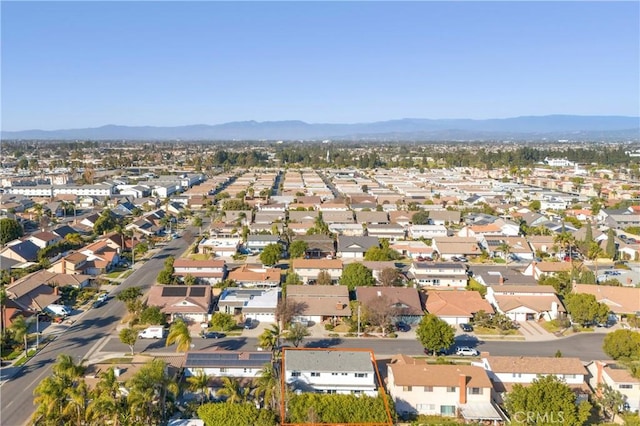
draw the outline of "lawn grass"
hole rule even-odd
[[[199,253],[197,254],[189,254],[187,257],[193,260],[210,260],[211,258],[212,257],[208,254]]]
[[[513,330],[502,331],[498,329],[488,328],[487,327],[475,326],[474,329],[474,333],[478,335],[482,335],[509,336],[507,335],[515,336],[521,334],[517,330]]]
[[[133,270],[129,270],[125,272],[121,277],[123,279],[125,279],[131,275],[134,271]]]
[[[22,357],[17,360],[14,364],[14,366],[18,367],[21,366],[26,363],[28,359],[34,355],[36,351],[35,349],[32,349],[28,351],[28,355],[26,356],[23,355]]]
[[[119,278],[123,271],[124,270],[118,269],[116,270],[111,272],[105,275],[106,278],[111,279],[115,279]]]
[[[543,328],[547,331],[551,333],[555,333],[561,331],[561,328],[557,320],[554,320],[550,321],[545,321],[541,323],[539,323],[541,326]]]

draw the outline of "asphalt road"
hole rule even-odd
[[[49,344],[20,368],[12,372],[16,374],[0,386],[0,424],[4,426],[20,426],[28,422],[34,411],[33,398],[33,390],[44,378],[51,374],[51,366],[59,354],[64,353],[69,354],[78,362],[86,358],[93,348],[102,338],[113,334],[118,323],[127,311],[125,305],[114,298],[120,291],[133,286],[140,286],[147,289],[154,283],[158,273],[162,269],[165,258],[172,255],[179,256],[194,239],[191,228],[187,228],[182,237],[172,241],[152,258],[136,269],[112,294],[107,304],[97,309],[91,309],[79,315],[74,323],[64,329],[53,342]]]
[[[479,351],[487,351],[494,355],[517,356],[554,356],[559,349],[564,357],[577,357],[584,361],[599,359],[609,359],[602,350],[604,334],[598,333],[586,333],[549,341],[526,342],[522,341],[513,342],[499,341],[478,341],[465,336],[457,336],[455,345],[475,348]],[[409,355],[423,355],[423,348],[416,340],[408,339],[332,338],[312,338],[303,340],[302,346],[320,348],[368,348],[373,350],[377,357],[386,357],[401,353]],[[226,350],[257,350],[257,339],[245,337],[229,337],[221,339],[205,339],[194,337],[192,342],[194,350],[217,347]],[[166,347],[164,339],[152,340],[154,339],[136,341],[135,352],[160,353],[166,353],[175,352],[175,345]],[[127,353],[130,348],[120,342],[118,338],[114,336],[101,348],[103,352]]]

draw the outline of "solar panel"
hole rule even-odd
[[[202,287],[191,287],[190,292],[190,296],[195,297],[203,297],[205,294],[206,288]]]
[[[164,287],[162,291],[162,296],[165,297],[175,297],[186,296],[187,292],[187,287],[179,286],[174,286],[170,287]]]

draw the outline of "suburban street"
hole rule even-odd
[[[64,353],[71,355],[78,362],[88,357],[97,343],[103,338],[113,334],[118,323],[127,311],[125,305],[114,298],[120,291],[133,286],[140,286],[147,289],[154,283],[158,273],[162,269],[165,258],[172,255],[179,256],[194,239],[192,230],[188,228],[181,238],[173,240],[157,254],[136,269],[111,295],[107,304],[97,309],[92,309],[70,318],[76,320],[71,326],[56,326],[62,329],[56,339],[39,352],[24,365],[12,371],[3,370],[3,381],[6,374],[14,377],[5,381],[0,388],[0,424],[10,426],[19,426],[27,423],[34,410],[33,401],[33,390],[40,382],[51,373],[51,366],[59,354]]]
[[[521,356],[554,356],[559,349],[564,357],[577,357],[584,361],[588,361],[596,359],[609,359],[602,350],[603,333],[586,333],[565,338],[547,341],[526,342],[522,341],[511,342],[505,341],[479,341],[463,336],[456,337],[456,345],[473,347],[480,351],[487,351],[494,355]],[[401,353],[409,355],[424,355],[422,346],[414,339],[338,338],[306,338],[301,346],[312,348],[371,348],[378,357],[386,357]],[[226,350],[257,350],[257,339],[253,337],[230,337],[216,340],[194,337],[192,342],[194,350],[217,347]],[[158,353],[175,353],[175,346],[165,347],[165,339],[157,340],[138,340],[135,346],[135,352]],[[104,352],[119,353],[124,354],[129,351],[129,347],[120,342],[118,336],[112,336],[101,349]]]

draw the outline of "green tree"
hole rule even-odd
[[[316,280],[316,284],[319,285],[331,285],[332,283],[332,278],[329,272],[325,270],[321,270],[318,274]]]
[[[414,213],[411,220],[412,224],[417,225],[425,225],[429,224],[429,212],[424,210],[419,210]]]
[[[348,287],[350,291],[354,291],[357,286],[374,286],[376,281],[371,270],[359,262],[355,262],[349,264],[343,268],[343,272],[339,281],[341,285],[344,285]]]
[[[22,344],[25,351],[25,356],[27,356],[28,344],[27,346],[28,330],[28,325],[26,321],[22,315],[18,315],[12,322],[10,329],[12,336],[13,340]]]
[[[258,346],[266,350],[272,351],[280,346],[280,342],[281,332],[280,327],[276,324],[272,324],[270,328],[265,329],[258,337]]]
[[[297,285],[302,284],[302,281],[299,275],[291,270],[286,274],[285,284],[285,288],[288,285]]]
[[[130,301],[136,299],[140,298],[142,295],[142,289],[141,287],[133,286],[135,287],[130,287],[124,290],[117,294],[116,298],[121,301],[125,302],[125,303]]]
[[[609,308],[606,304],[598,302],[597,301],[594,295],[581,293],[571,293],[566,296],[564,301],[568,312],[570,314],[573,321],[582,324],[590,322],[602,322],[606,321],[609,312]]]
[[[189,274],[187,274],[184,278],[184,284],[188,286],[189,286],[197,284],[197,280],[193,275]]]
[[[279,395],[280,385],[277,371],[273,363],[267,363],[260,372],[259,376],[255,382],[256,386],[255,393],[255,397],[260,400],[260,408],[276,409],[277,405],[277,398]]]
[[[615,259],[616,253],[615,232],[613,228],[609,228],[608,232],[607,233],[607,242],[605,251],[607,256],[611,259]]]
[[[589,244],[587,248],[586,257],[594,263],[595,269],[595,278],[598,274],[598,259],[604,256],[604,249],[603,251],[598,242],[592,240]]]
[[[217,331],[230,331],[236,326],[236,322],[233,316],[229,314],[222,312],[216,312],[212,317],[210,322],[213,329]]]
[[[261,253],[259,257],[261,262],[265,265],[270,266],[277,264],[281,257],[282,253],[282,246],[277,243],[267,245]]]
[[[603,351],[613,359],[640,359],[640,333],[629,330],[621,329],[608,334],[605,336],[603,344]]]
[[[595,394],[597,403],[602,407],[603,411],[609,418],[612,423],[615,423],[615,418],[618,411],[624,402],[624,397],[618,390],[614,389],[609,385],[605,383],[599,383]]]
[[[2,218],[0,221],[0,245],[3,245],[9,242],[19,238],[23,236],[23,230],[21,226],[17,220],[8,218]]]
[[[436,315],[430,314],[425,314],[417,327],[416,334],[419,342],[426,348],[433,352],[434,356],[438,351],[448,349],[454,342],[455,332],[452,327],[443,320],[439,319]]]
[[[176,351],[181,352],[186,352],[190,347],[192,340],[187,324],[180,317],[174,321],[170,327],[168,335],[166,341],[166,346],[169,346],[175,343],[177,344]]]
[[[273,426],[276,424],[275,417],[272,411],[268,410],[260,410],[250,403],[235,404],[231,405],[227,404],[209,403],[199,407],[197,411],[199,418],[203,420],[206,426],[229,425],[244,425],[267,426]]]
[[[158,306],[146,306],[142,311],[140,315],[140,321],[142,324],[155,325],[163,325],[167,322],[164,314]]]
[[[156,280],[158,284],[169,285],[173,283],[174,277],[171,271],[167,269],[162,269],[159,273]]]
[[[397,251],[389,248],[379,247],[370,247],[365,254],[364,260],[369,261],[388,261],[397,260],[402,256]]]
[[[529,209],[530,209],[535,212],[539,212],[541,208],[541,202],[538,200],[534,200],[529,203]]]
[[[299,258],[303,257],[305,253],[308,248],[308,243],[305,241],[301,240],[297,240],[292,242],[289,246],[289,250],[290,256],[292,259]]]
[[[310,333],[307,327],[299,323],[294,323],[288,329],[285,336],[285,340],[289,341],[297,348],[304,338],[310,335]]]
[[[121,342],[129,346],[131,354],[132,356],[134,353],[134,347],[137,340],[137,333],[134,329],[130,328],[125,328],[120,331],[119,336]]]
[[[202,229],[203,221],[202,217],[198,216],[195,216],[192,221],[192,225],[199,228],[199,235],[203,234],[202,233]]]
[[[251,389],[249,386],[243,387],[237,379],[229,377],[222,377],[222,388],[218,392],[219,395],[226,397],[226,403],[243,403],[247,402],[248,397],[250,393]]]
[[[586,424],[589,417],[591,406],[588,402],[584,401],[577,405],[576,396],[569,386],[560,379],[553,375],[536,378],[531,385],[526,387],[520,384],[516,384],[508,395],[506,401],[507,410],[511,415],[512,423],[516,425],[541,425],[546,426],[558,424],[569,426],[578,426]]]
[[[117,224],[117,222],[114,215],[112,214],[110,209],[104,209],[100,216],[94,224],[93,230],[96,235],[101,235],[115,228]]]
[[[190,389],[201,394],[201,405],[208,398],[209,390],[208,386],[210,378],[203,370],[198,370],[194,375],[187,377],[186,381],[187,381],[189,389]]]

